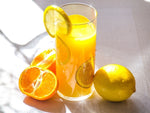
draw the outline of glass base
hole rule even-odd
[[[82,96],[78,97],[72,97],[64,96],[61,92],[57,91],[57,94],[62,98],[66,100],[73,101],[79,101],[84,100],[88,98],[93,94],[94,90],[93,86],[92,89],[91,93],[90,93],[87,95]]]

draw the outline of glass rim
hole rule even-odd
[[[79,2],[69,2],[71,3],[66,3],[62,5],[61,6],[61,7],[64,11],[63,7],[70,5],[81,5],[86,6],[92,9],[93,9],[95,17],[89,20],[89,22],[82,23],[80,24],[81,23],[77,24],[71,24],[74,25],[82,25],[89,24],[95,21],[96,21],[97,15],[97,10],[91,5],[85,3]]]

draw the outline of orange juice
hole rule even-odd
[[[57,5],[51,5],[46,8],[44,12],[44,23],[46,30],[51,37],[56,38],[56,75],[59,83],[58,90],[58,95],[63,98],[69,100],[73,101],[82,100],[87,98],[92,95],[93,91],[94,91],[93,86],[94,69],[95,63],[95,58],[96,36],[96,24],[97,12],[95,8],[90,5],[85,4],[81,3],[69,3],[67,4],[66,4],[61,7],[55,6]]]
[[[96,37],[96,18],[97,14],[96,10],[92,7],[85,4],[80,4],[76,3],[78,4],[70,4],[64,5],[63,10],[67,13],[69,20],[65,19],[68,17],[63,16],[65,20],[66,20],[71,22],[67,23],[65,22],[65,24],[61,23],[56,30],[56,36],[55,34],[56,40],[56,75],[58,79],[59,84],[58,91],[58,95],[63,98],[69,100],[73,101],[86,99],[87,98],[92,95],[93,91],[94,91],[93,86],[94,69],[95,61],[95,57]],[[64,34],[67,29],[68,33]],[[59,20],[61,21],[57,20],[57,22],[61,22],[63,21]]]
[[[86,17],[80,15],[74,14],[75,15],[70,15],[69,18],[72,24],[72,28],[71,32],[67,36],[59,34],[59,32],[56,36],[56,74],[58,78],[59,82],[58,94],[64,98],[70,100],[77,100],[81,98],[86,98],[86,96],[91,95],[93,91],[92,82],[94,74],[94,62],[95,56],[96,36],[96,29],[94,24],[89,21]]]

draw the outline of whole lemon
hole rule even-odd
[[[131,96],[135,91],[136,90],[135,85],[135,79],[131,72],[125,67],[117,64],[109,64],[100,68],[96,73],[94,77],[94,85],[97,92],[100,96],[106,100],[114,102],[117,102],[125,100]]]

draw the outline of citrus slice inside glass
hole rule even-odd
[[[48,70],[43,69],[36,67],[29,67],[25,69],[21,74],[19,80],[19,88],[22,93],[26,94],[26,95],[38,100],[44,100],[48,99],[54,95],[57,89],[57,83],[58,85],[56,75],[52,72]]]
[[[91,58],[90,59],[83,63],[78,69],[76,73],[76,81],[78,85],[84,88],[88,88],[92,85],[94,76],[94,60],[95,59]]]
[[[59,7],[55,5],[51,5],[49,6],[45,9],[43,19],[45,27],[48,33],[51,37],[55,37],[57,31],[58,33],[59,31],[59,35],[60,34],[66,35],[70,33],[71,29],[71,23],[67,15],[62,8]]]

